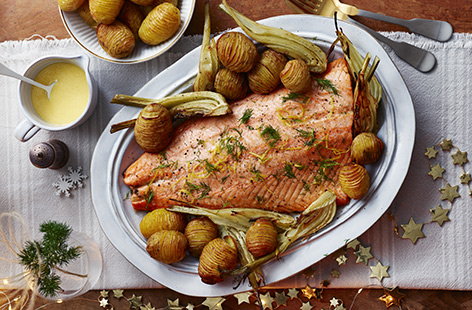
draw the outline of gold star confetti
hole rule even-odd
[[[330,300],[330,306],[336,307],[339,303],[339,300],[334,297]]]
[[[290,298],[291,299],[298,298],[298,295],[299,291],[297,289],[293,288],[291,289],[289,289],[287,294]]]
[[[463,165],[468,162],[467,153],[468,152],[462,152],[459,150],[454,154],[452,156],[454,165]]]
[[[441,144],[439,144],[443,151],[450,151],[452,149],[453,145],[452,141],[449,139],[444,139],[439,143]]]
[[[139,308],[141,309],[139,310],[156,310],[155,307],[152,306],[151,303],[147,303],[149,304],[143,305]]]
[[[354,239],[348,243],[347,244],[347,248],[351,248],[355,250],[356,250],[357,246],[361,243],[356,239]]]
[[[301,288],[302,293],[306,298],[311,299],[314,297],[316,297],[315,290],[308,285],[306,285],[306,287],[302,289]]]
[[[460,176],[460,180],[462,184],[469,184],[472,179],[471,175],[468,173],[464,173]]]
[[[239,305],[245,302],[246,303],[250,304],[249,297],[253,294],[250,292],[245,292],[243,293],[235,294],[234,297],[237,298],[238,302],[238,306]]]
[[[359,250],[355,252],[356,257],[357,255],[356,263],[363,263],[367,265],[369,260],[373,257],[370,252],[371,248],[372,247],[364,247],[361,245],[359,245]]]
[[[167,305],[168,303],[167,309],[172,310],[182,310],[183,308],[179,303],[179,298],[177,298],[177,299],[173,301],[169,299],[167,299]]]
[[[435,146],[426,148],[426,152],[423,154],[430,159],[436,158],[438,151],[433,147]]]
[[[332,310],[346,310],[346,308],[342,305],[344,304],[341,304],[337,306]]]
[[[286,305],[288,298],[285,294],[285,292],[281,292],[283,293],[276,292],[275,295],[275,297],[276,307],[284,305]]]
[[[103,308],[107,307],[108,303],[108,299],[107,298],[103,298],[99,300],[100,304],[100,307],[104,307]]]
[[[390,290],[386,289],[384,289],[384,295],[378,298],[378,300],[385,302],[387,308],[389,308],[393,305],[400,307],[402,298],[406,295],[400,293],[398,287],[394,287],[396,288]]]
[[[190,310],[194,310],[194,307],[196,307],[192,304],[188,303],[188,304],[185,308],[185,309]]]
[[[309,301],[305,303],[302,303],[302,307],[301,305],[300,310],[311,310],[312,308],[312,307]]]
[[[337,258],[336,259],[336,260],[338,264],[338,265],[342,265],[346,264],[347,260],[347,257],[344,255],[342,255]]]
[[[222,310],[222,304],[225,300],[225,298],[221,297],[209,297],[205,299],[205,301],[201,304],[206,306],[210,309],[208,310]]]
[[[335,278],[339,278],[340,274],[341,274],[339,270],[335,269],[332,269],[330,275],[331,273],[331,277]]]
[[[373,278],[375,277],[376,278],[380,281],[385,277],[390,277],[388,273],[389,266],[384,266],[379,262],[374,266],[370,266],[371,272],[370,277]]]
[[[134,293],[131,298],[127,299],[130,304],[130,307],[133,309],[139,309],[139,308],[142,304],[142,296],[136,296]]]
[[[260,294],[260,300],[262,304],[262,309],[270,308],[268,309],[272,310],[273,309],[272,304],[273,299],[272,298],[269,292],[268,292],[264,294]]]
[[[113,290],[114,297],[118,299],[122,298],[123,297],[125,296],[123,294],[124,290],[116,289],[117,290]]]
[[[460,194],[458,192],[458,186],[451,186],[448,182],[445,187],[440,189],[439,191],[441,192],[441,200],[447,200],[451,202],[452,203],[456,198],[460,197]]]
[[[439,179],[437,178],[442,178],[443,174],[445,170],[446,169],[442,168],[439,164],[437,164],[433,166],[430,166],[430,170],[428,173],[433,179],[434,180]]]
[[[107,296],[108,298],[108,294],[109,292],[105,290],[101,290],[103,291],[100,291],[100,297],[106,298]]]
[[[408,224],[403,224],[400,226],[404,229],[404,234],[402,236],[403,239],[409,239],[411,240],[414,245],[420,237],[421,238],[425,237],[425,236],[422,231],[423,224],[419,223],[419,224],[415,223],[415,222],[412,217],[411,217]]]
[[[434,208],[435,209],[430,209],[430,211],[432,215],[432,220],[433,222],[437,222],[441,227],[445,221],[450,221],[449,217],[447,215],[450,210],[451,209],[444,209],[439,205]]]

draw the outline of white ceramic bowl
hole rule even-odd
[[[86,24],[77,12],[66,12],[59,10],[63,23],[71,37],[85,50],[91,54],[101,59],[111,62],[123,64],[130,64],[142,62],[152,59],[162,54],[171,48],[180,38],[184,33],[189,24],[194,11],[196,0],[179,0],[178,6],[181,16],[181,24],[176,34],[168,40],[158,45],[153,46],[147,45],[138,40],[135,48],[131,55],[122,59],[115,58],[107,54],[102,48],[98,42],[95,30]]]
[[[86,121],[91,115],[96,105],[97,92],[94,81],[89,72],[89,66],[90,60],[88,56],[84,55],[66,57],[64,56],[50,56],[39,59],[29,66],[25,72],[24,76],[34,79],[41,70],[54,63],[64,62],[73,64],[78,66],[84,70],[89,90],[89,97],[87,105],[82,114],[73,122],[65,125],[57,126],[45,122],[34,110],[31,99],[31,85],[21,81],[19,83],[19,96],[21,109],[26,119],[19,123],[14,132],[16,138],[23,142],[27,141],[37,133],[41,129],[52,131],[60,131],[76,127]]]

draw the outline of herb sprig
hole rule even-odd
[[[261,131],[261,135],[264,139],[269,145],[270,147],[274,147],[277,142],[281,139],[281,137],[278,131],[270,125],[268,126],[267,126]]]
[[[253,110],[251,109],[246,109],[244,112],[244,113],[240,119],[239,118],[240,123],[244,124],[248,124],[247,123],[251,117],[253,112]]]
[[[290,100],[295,101],[301,103],[307,103],[309,100],[311,98],[303,94],[291,92],[286,96],[282,97],[282,102],[285,103],[285,102]]]
[[[80,256],[82,252],[81,247],[73,247],[68,245],[68,240],[72,231],[72,229],[66,224],[53,221],[49,221],[40,225],[40,230],[43,234],[41,241],[27,241],[18,255],[20,262],[31,275],[33,276],[37,283],[39,293],[47,297],[52,297],[57,295],[61,290],[61,280],[55,270],[67,265]]]
[[[337,89],[330,80],[327,79],[315,78],[315,80],[321,88],[330,92],[337,96],[339,96],[339,92]]]
[[[306,130],[300,129],[296,129],[296,130],[299,134],[299,136],[308,140],[303,143],[307,146],[314,146],[312,145],[316,142],[315,133],[314,129]]]
[[[208,196],[209,192],[211,191],[211,187],[207,184],[203,182],[198,183],[200,184],[195,184],[188,181],[186,181],[185,186],[186,188],[191,194],[196,193],[200,193],[200,195],[198,198],[198,199],[202,199]]]

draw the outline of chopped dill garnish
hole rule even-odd
[[[146,199],[146,205],[148,205],[152,202],[154,195],[154,191],[149,186],[149,189],[146,195],[145,201]]]
[[[264,179],[264,178],[261,173],[260,170],[259,170],[254,167],[249,171],[254,175],[253,178],[256,181],[260,181]]]
[[[197,139],[197,145],[199,145],[204,146],[205,144],[205,140],[199,139]]]
[[[251,109],[246,109],[244,112],[244,113],[240,119],[239,118],[240,123],[244,124],[248,124],[247,123],[251,117],[253,112],[253,110]]]
[[[190,193],[192,194],[196,192],[198,193],[199,191],[200,195],[198,198],[199,199],[206,198],[211,190],[211,189],[209,185],[203,182],[201,182],[198,184],[196,184],[186,181],[185,186]]]
[[[246,148],[237,138],[232,136],[227,136],[229,137],[221,138],[219,142],[222,149],[226,151],[227,154],[232,156],[235,160],[239,160],[240,157],[242,153],[242,151],[246,150]]]
[[[264,200],[264,197],[257,195],[256,198],[257,202],[260,203],[264,202],[265,198]]]
[[[308,131],[300,129],[296,129],[296,130],[299,134],[299,136],[304,138],[309,139],[303,143],[307,146],[311,146],[315,143],[316,139],[315,137],[315,133],[314,129],[311,129]]]
[[[205,166],[206,171],[210,174],[216,171],[219,171],[219,169],[213,165],[213,164],[208,161],[208,159],[206,159],[204,160]]]
[[[247,128],[250,130],[255,130],[255,128],[249,125],[247,125]]]
[[[330,80],[326,79],[315,78],[315,80],[321,88],[330,92],[337,96],[339,96],[339,93],[337,89]]]
[[[303,189],[308,192],[309,192],[311,191],[310,184],[305,181],[301,181],[303,182]]]
[[[335,166],[339,165],[341,164],[331,159],[325,159],[321,161],[314,161],[314,165],[318,165],[317,175],[315,177],[315,183],[319,183],[324,180],[333,181],[327,174],[326,170],[330,169]]]
[[[287,96],[282,97],[282,102],[284,103],[289,100],[291,100],[302,103],[306,103],[308,102],[310,98],[307,96],[302,94],[290,92]]]
[[[239,129],[235,128],[231,128],[230,130],[233,130],[238,133],[240,137],[242,137],[242,133]]]
[[[281,138],[279,132],[270,125],[268,126],[267,126],[262,130],[261,135],[266,141],[269,145],[270,147],[274,147],[274,146]]]
[[[167,155],[165,151],[161,151],[163,152],[159,153],[163,158],[165,160],[167,160]]]
[[[285,173],[284,175],[288,177],[289,178],[295,178],[295,175],[292,168],[292,164],[288,162],[287,162],[284,167]]]
[[[230,176],[228,175],[224,176],[221,180],[221,184],[222,182],[224,184],[228,178]]]

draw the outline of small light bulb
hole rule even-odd
[[[56,303],[60,304],[64,302],[63,301],[62,299],[58,299],[57,298]]]
[[[3,279],[3,283],[4,285],[8,285],[9,283],[8,279]]]

